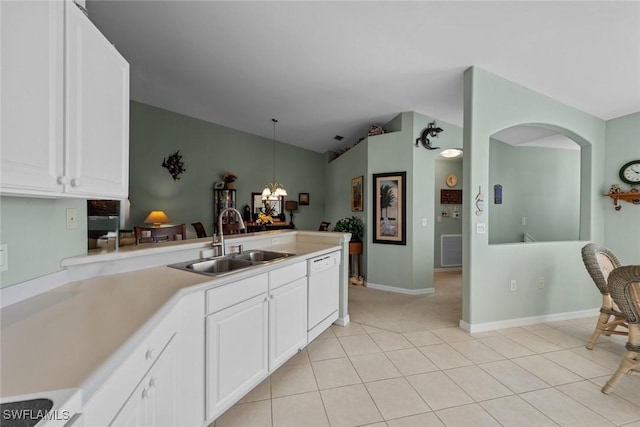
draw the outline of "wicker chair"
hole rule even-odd
[[[625,353],[618,369],[605,385],[602,389],[602,393],[609,394],[621,378],[625,375],[629,375],[640,376],[640,370],[636,369],[640,366],[640,265],[617,267],[609,276],[609,287],[612,297],[627,321],[629,329],[628,340]]]
[[[619,327],[628,328],[624,317],[610,296],[607,281],[609,274],[616,268],[621,266],[621,264],[615,255],[608,249],[604,247],[593,243],[589,243],[582,248],[582,258],[588,272],[602,295],[602,305],[600,309],[600,313],[595,330],[587,343],[586,348],[592,350],[599,338],[601,334],[610,335],[628,335],[628,330],[615,330]]]

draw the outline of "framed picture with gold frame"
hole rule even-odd
[[[363,176],[359,176],[351,180],[351,211],[363,211],[364,202],[363,201]]]

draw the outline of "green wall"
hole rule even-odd
[[[366,139],[326,165],[325,189],[326,193],[326,206],[324,220],[331,222],[330,229],[331,231],[338,220],[346,217],[357,216],[365,222],[365,228],[363,241],[362,272],[367,272],[367,241],[370,230],[366,217],[366,213],[370,208],[370,201],[367,197],[367,154],[368,143]],[[351,180],[359,176],[363,176],[363,211],[351,212]]]
[[[2,196],[0,200],[0,242],[8,245],[9,255],[8,259],[9,269],[0,273],[0,286],[4,287],[56,272],[62,269],[60,265],[62,259],[86,253],[87,245],[87,230],[86,199],[51,199]],[[78,222],[76,229],[66,230],[66,208],[76,209]]]
[[[433,289],[433,275],[435,250],[434,245],[435,202],[436,194],[433,181],[438,179],[435,167],[436,159],[441,150],[430,151],[415,145],[415,140],[433,118],[412,112],[406,112],[398,115],[384,126],[390,133],[370,137],[345,153],[327,166],[327,203],[326,218],[333,222],[342,217],[350,215],[348,187],[352,178],[361,175],[365,176],[365,253],[366,277],[369,284],[397,288],[400,292],[423,293]],[[406,188],[407,192],[406,209],[407,245],[397,245],[373,243],[372,226],[373,216],[372,212],[373,174],[387,172],[407,172]],[[462,144],[462,129],[447,123],[438,121],[438,125],[444,130],[434,142],[442,148],[460,148]],[[427,222],[426,226],[421,225],[424,218]]]
[[[611,184],[618,184],[625,192],[631,188],[619,179],[619,169],[628,161],[640,159],[640,112],[630,115],[607,121],[606,126],[607,137],[604,176],[598,187],[599,193],[606,194]],[[605,238],[604,242],[619,258],[623,264],[640,264],[640,206],[621,201],[621,211],[614,211],[613,202],[609,197],[602,197],[605,207]]]
[[[490,143],[490,161],[489,186],[486,192],[486,201],[489,212],[489,244],[522,242],[522,235],[526,232],[538,241],[561,241],[578,240],[579,234],[580,204],[580,151],[539,147],[515,146],[493,139]],[[493,189],[497,183],[503,186],[503,204],[495,204]],[[523,225],[522,218],[526,218]]]
[[[130,144],[130,178],[131,226],[141,225],[150,210],[163,210],[173,223],[186,223],[188,227],[188,238],[196,237],[190,223],[198,221],[204,223],[208,236],[213,232],[213,186],[224,172],[231,171],[239,177],[235,183],[237,207],[240,211],[245,204],[251,205],[251,192],[261,192],[265,184],[273,180],[273,140],[246,133],[137,102],[131,102]],[[285,185],[288,192],[287,200],[298,200],[298,192],[310,193],[310,204],[299,208],[294,214],[297,228],[317,230],[318,225],[323,219],[325,192],[323,183],[325,155],[278,142],[276,146],[276,180]],[[163,159],[179,149],[186,170],[178,180],[173,180],[168,171],[161,166]],[[278,126],[287,126],[282,119]],[[268,118],[266,126],[272,127]]]
[[[475,214],[475,191],[468,191],[464,197],[467,211],[463,225],[464,243],[463,290],[463,321],[471,325],[532,316],[538,316],[592,309],[599,305],[599,293],[583,291],[590,282],[580,256],[581,247],[589,240],[604,241],[604,206],[601,198],[605,148],[605,122],[540,94],[473,66],[465,72],[464,167],[465,186],[475,189],[481,188],[487,202],[489,195],[489,137],[497,131],[520,124],[542,124],[571,138],[581,146],[581,241],[561,242],[519,243],[499,245],[489,245],[487,234],[476,234],[476,225],[490,223],[487,212],[479,216]],[[545,278],[545,289],[537,289],[538,278]],[[518,291],[510,291],[511,279],[517,280]]]

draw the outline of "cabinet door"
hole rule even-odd
[[[177,387],[176,376],[176,354],[175,345],[171,341],[158,358],[109,426],[118,427],[177,427],[176,416],[176,391]]]
[[[149,399],[149,391],[145,379],[143,379],[113,420],[109,425],[113,427],[139,427],[147,425],[148,415],[146,400]]]
[[[147,421],[146,425],[150,427],[173,427],[178,425],[176,419],[177,387],[176,345],[171,341],[152,367],[145,379],[149,392],[149,398],[147,402]]]
[[[56,182],[63,174],[63,19],[64,3],[59,1],[33,1],[29,2],[11,1],[0,1],[0,102],[0,190],[4,193],[41,194],[61,192],[63,187]]]
[[[274,371],[300,349],[306,345],[307,339],[307,280],[306,276],[286,285],[281,287],[272,292],[269,299],[269,370]]]
[[[207,419],[212,419],[220,414],[268,375],[268,296],[264,293],[211,315],[206,318],[206,330],[207,340],[206,355],[207,387],[206,400]]]
[[[114,47],[73,3],[68,2],[66,9],[66,47],[67,51],[66,64],[66,142],[65,161],[69,183],[65,191],[79,195],[102,197],[125,198],[128,194],[128,177],[129,163],[128,158],[129,136],[129,65]]]

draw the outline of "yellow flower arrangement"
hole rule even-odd
[[[258,218],[256,222],[256,223],[260,225],[272,224],[274,222],[273,221],[272,217],[261,212],[258,214]]]

